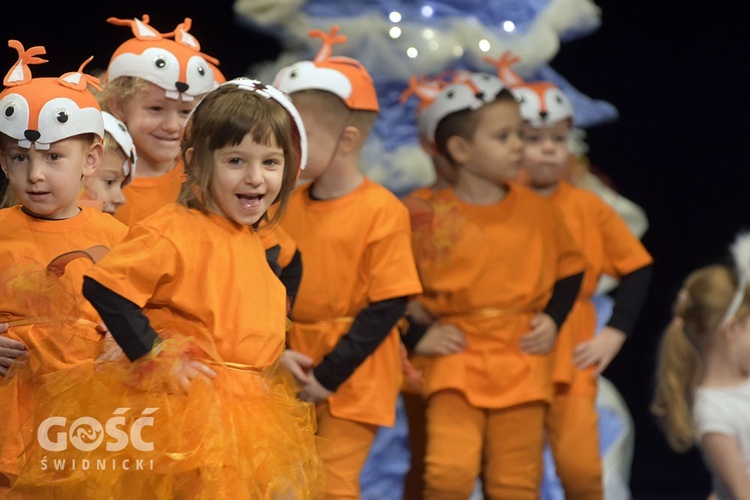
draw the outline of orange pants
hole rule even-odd
[[[335,417],[331,414],[327,403],[322,403],[316,406],[317,423],[318,427],[317,434],[322,442],[319,447],[319,455],[323,464],[325,475],[325,484],[324,491],[326,499],[360,499],[359,477],[377,432],[377,426]]]
[[[557,471],[567,498],[579,500],[601,500],[603,496],[603,478],[598,436],[598,416],[595,405],[596,393],[596,374],[591,370],[577,371],[570,386],[558,389],[544,421],[550,446],[555,462]]]
[[[545,402],[532,402],[501,409],[485,409],[473,407],[459,391],[445,390],[432,394],[427,403],[427,447],[425,463],[425,498],[430,500],[437,499],[468,499],[474,490],[477,478],[482,474],[485,499],[538,499],[543,471],[544,417],[547,407]]]

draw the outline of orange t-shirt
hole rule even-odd
[[[131,225],[154,213],[163,206],[177,201],[181,186],[184,180],[184,163],[180,160],[171,170],[161,176],[153,177],[136,177],[122,190],[127,202],[116,210],[115,217],[127,225]]]
[[[471,205],[460,200],[450,188],[434,194],[432,202],[435,214],[432,225],[415,230],[415,254],[424,290],[419,301],[443,323],[454,325],[465,333],[467,344],[466,352],[436,357],[421,357],[420,364],[424,369],[424,388],[427,396],[441,390],[452,389],[461,391],[473,406],[481,408],[502,408],[533,401],[550,401],[552,396],[552,355],[526,355],[519,347],[521,336],[529,331],[532,318],[545,309],[557,280],[583,272],[585,264],[582,254],[563,222],[562,215],[551,202],[517,184],[511,184],[506,197],[500,203],[484,206]]]
[[[284,347],[286,298],[284,288],[267,264],[261,239],[253,229],[213,214],[206,215],[174,203],[165,206],[152,216],[132,226],[126,238],[85,275],[141,307],[157,333],[166,329],[185,336],[192,336],[211,360],[242,364],[261,369],[273,364]]]
[[[0,471],[15,475],[20,471],[17,459],[33,437],[26,430],[25,424],[35,411],[35,395],[48,374],[63,370],[93,368],[93,361],[101,350],[103,336],[95,327],[102,321],[94,309],[81,293],[83,273],[94,264],[88,258],[79,258],[68,263],[61,277],[46,272],[47,265],[59,255],[76,250],[84,250],[97,245],[112,247],[126,235],[127,227],[108,214],[86,207],[76,216],[63,220],[46,220],[34,218],[24,214],[20,206],[0,210],[0,322],[10,322],[9,330],[3,335],[23,343],[28,348],[28,363],[24,364],[15,375],[3,377],[0,381]]]
[[[316,365],[335,347],[341,337],[348,332],[354,317],[371,303],[420,293],[421,289],[412,254],[409,217],[406,208],[389,190],[366,178],[361,185],[346,195],[333,200],[315,201],[309,195],[310,185],[301,186],[293,192],[282,225],[296,242],[303,258],[304,269],[292,316],[293,323],[289,338],[290,347],[312,357]],[[376,425],[393,425],[395,421],[395,408],[402,378],[399,333],[395,327],[382,343],[328,399],[333,416]]]
[[[550,199],[562,212],[567,226],[586,257],[587,263],[586,271],[579,295],[574,306],[562,327],[559,334],[555,375],[555,382],[564,382],[569,381],[573,373],[572,351],[575,345],[594,337],[596,326],[596,314],[595,307],[591,299],[596,290],[600,278],[603,273],[618,278],[652,263],[652,257],[620,216],[596,194],[563,181]]]
[[[53,259],[61,254],[75,250],[85,250],[93,246],[102,245],[110,248],[124,237],[128,228],[110,215],[85,206],[76,216],[63,220],[46,220],[34,218],[25,214],[20,205],[0,211],[0,267],[2,278],[0,298],[0,322],[28,320],[34,317],[45,318],[62,316],[97,324],[101,321],[97,313],[81,292],[84,272],[92,266],[92,261],[85,258],[76,259],[68,264],[63,275],[53,284],[44,288],[56,296],[46,297],[39,279],[46,280],[44,270]],[[51,363],[50,369],[93,359],[94,351],[85,347],[78,355],[72,354],[78,350],[72,343],[59,352],[61,358],[54,360],[50,359],[43,361]],[[20,325],[16,327],[11,324],[7,336],[24,342],[31,351],[40,342],[47,341],[28,334],[31,325]],[[90,327],[91,339],[98,341],[102,335]],[[45,348],[44,352],[51,352],[49,348]]]

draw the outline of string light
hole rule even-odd
[[[487,39],[483,39],[479,41],[479,49],[483,52],[487,52],[491,49],[491,45],[489,41]]]
[[[402,18],[402,16],[399,12],[395,11],[391,11],[389,15],[389,18],[391,22],[396,23],[400,22]]]
[[[399,38],[402,32],[401,28],[395,26],[391,28],[390,27],[389,33],[390,37],[394,39],[395,39]]]
[[[455,45],[452,51],[452,52],[455,57],[460,57],[463,55],[464,51],[462,47],[457,45],[456,47]]]
[[[421,13],[423,16],[428,18],[432,16],[434,12],[434,10],[431,6],[427,5],[426,5],[421,8]]]
[[[425,40],[429,40],[433,39],[435,34],[433,30],[428,28],[429,29],[425,29],[422,33],[423,37]]]
[[[430,40],[428,44],[429,49],[433,51],[439,50],[438,49],[439,47],[439,43],[435,40]]]
[[[512,21],[508,20],[509,21],[504,21],[502,25],[503,29],[507,32],[513,32],[515,29],[515,25]]]
[[[413,59],[417,57],[418,55],[418,50],[414,47],[409,47],[407,50],[407,55],[408,57]]]

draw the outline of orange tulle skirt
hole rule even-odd
[[[22,469],[7,498],[104,499],[304,499],[321,497],[322,471],[316,450],[314,407],[296,398],[296,385],[286,371],[272,367],[264,370],[214,361],[207,362],[218,375],[213,380],[199,374],[191,381],[188,394],[172,390],[170,383],[175,367],[189,359],[200,359],[194,343],[188,338],[176,337],[162,341],[160,354],[131,363],[125,358],[97,363],[94,370],[81,368],[62,372],[47,378],[36,394],[33,421],[33,440],[22,457]]]

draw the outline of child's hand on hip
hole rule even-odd
[[[310,373],[314,366],[312,358],[292,349],[286,349],[280,359],[281,363],[285,366],[300,385],[305,385],[310,383]]]
[[[550,316],[544,313],[540,313],[533,318],[530,325],[531,330],[522,336],[520,344],[521,350],[527,354],[540,355],[544,355],[551,352],[556,342],[558,330],[556,323]]]
[[[574,349],[573,360],[577,367],[582,370],[596,364],[598,373],[602,373],[614,358],[620,350],[626,338],[626,334],[620,330],[606,326],[592,339],[578,344]]]
[[[447,324],[434,323],[426,332],[415,347],[414,352],[420,355],[431,356],[447,355],[462,352],[466,349],[466,341],[464,333],[455,326]]]
[[[318,382],[312,371],[309,375],[309,382],[302,385],[302,389],[298,394],[299,398],[305,401],[317,404],[322,402],[329,398],[334,393],[327,389]]]

